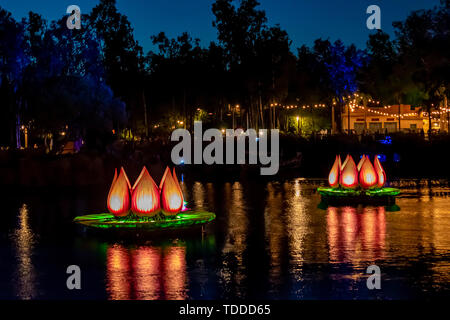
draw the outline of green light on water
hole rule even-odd
[[[130,216],[118,219],[113,214],[108,213],[95,214],[75,217],[74,222],[90,227],[107,229],[110,228],[119,228],[123,229],[132,228],[137,228],[150,230],[167,229],[184,228],[207,223],[215,219],[215,214],[210,212],[192,211],[188,211],[177,214],[175,217],[167,217],[163,219],[159,217],[155,218],[145,218],[133,216]]]
[[[320,194],[324,196],[335,197],[356,197],[360,196],[377,197],[394,197],[400,194],[400,190],[396,188],[387,187],[383,188],[373,189],[368,190],[356,189],[355,190],[351,189],[345,189],[326,187],[320,187],[316,190],[318,190]]]

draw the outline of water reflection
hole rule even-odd
[[[23,204],[19,210],[18,219],[18,228],[14,231],[13,238],[16,247],[17,267],[15,278],[16,284],[17,282],[16,293],[17,297],[21,299],[33,299],[36,295],[36,271],[32,259],[33,252],[35,241],[34,235],[29,223],[29,211],[27,205]]]
[[[265,236],[268,247],[267,249],[270,261],[269,280],[272,286],[271,292],[274,296],[280,291],[280,276],[282,272],[282,257],[286,234],[285,229],[285,225],[283,217],[283,196],[281,191],[276,188],[273,183],[268,183],[267,188],[266,205],[264,213],[265,227]]]
[[[220,272],[223,281],[236,285],[235,294],[238,297],[242,297],[245,293],[242,285],[246,278],[246,265],[244,262],[244,253],[247,248],[247,235],[249,220],[248,221],[246,202],[244,198],[244,191],[242,185],[238,182],[232,183],[225,183],[224,188],[224,197],[223,201],[224,209],[227,215],[226,219],[227,223],[225,241],[222,252],[223,265]]]
[[[365,207],[361,208],[349,207],[328,207],[326,219],[330,262],[335,263],[350,263],[356,266],[367,265],[367,262],[374,262],[379,259],[383,259],[385,250],[386,224],[386,213],[384,207]]]
[[[107,290],[109,294],[110,299],[117,300],[126,300],[131,299],[131,285],[129,280],[130,274],[130,259],[129,252],[123,246],[119,245],[115,245],[108,248],[107,251],[107,258],[106,262],[107,272]]]
[[[164,246],[151,246],[127,247],[120,244],[116,244],[108,247],[106,256],[107,280],[107,291],[110,299],[115,300],[127,300],[131,299],[146,300],[166,299],[171,300],[181,300],[187,298],[187,290],[186,285],[187,281],[186,266],[186,246],[180,242],[179,244]]]
[[[220,182],[206,183],[198,181],[181,183],[189,207],[195,210],[208,210],[216,212],[217,219],[206,228],[206,234],[183,238],[157,240],[151,237],[131,242],[118,238],[110,242],[88,234],[68,232],[73,225],[70,220],[80,212],[99,211],[104,205],[103,199],[91,199],[90,194],[58,196],[59,206],[55,209],[53,199],[29,198],[17,211],[17,202],[6,211],[9,215],[3,225],[13,241],[0,241],[0,261],[8,261],[1,265],[0,286],[6,288],[6,297],[26,299],[35,298],[71,297],[64,286],[64,279],[51,280],[54,270],[65,270],[68,263],[86,266],[86,275],[90,273],[88,298],[131,299],[275,298],[286,299],[312,299],[370,298],[361,276],[369,264],[379,264],[383,273],[383,295],[387,298],[429,297],[447,292],[450,281],[450,221],[448,213],[450,189],[448,185],[415,184],[407,181],[398,182],[403,194],[396,199],[401,211],[391,212],[383,207],[329,207],[324,210],[316,208],[321,199],[315,190],[322,181],[294,179],[281,182]]]

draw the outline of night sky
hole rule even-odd
[[[371,31],[366,28],[366,8],[373,3],[381,7],[381,28],[393,36],[392,22],[405,19],[412,10],[427,9],[439,4],[439,0],[315,0],[259,0],[262,9],[266,11],[269,25],[280,24],[288,33],[292,42],[293,50],[303,44],[312,45],[314,40],[320,37],[332,40],[341,39],[347,44],[353,43],[364,49],[368,35]],[[134,29],[136,38],[144,48],[145,52],[153,48],[149,36],[164,30],[169,37],[174,37],[187,30],[193,37],[202,39],[202,45],[207,46],[210,41],[216,40],[216,30],[212,27],[213,15],[210,8],[214,0],[118,0],[117,5],[120,12],[127,15]],[[88,13],[100,1],[96,0],[0,0],[0,6],[13,13],[14,18],[19,19],[27,15],[27,12],[32,11],[42,14],[47,20],[53,20],[65,14],[67,6],[71,4],[77,4],[84,13]]]

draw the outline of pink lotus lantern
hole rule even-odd
[[[352,157],[348,155],[346,161],[345,161],[341,172],[340,179],[340,185],[345,188],[352,189],[356,188],[358,185],[358,173],[356,165]]]
[[[175,169],[173,172],[173,177],[168,167],[167,167],[164,174],[160,184],[161,196],[161,206],[163,211],[165,215],[175,215],[180,212],[183,206],[183,197],[180,185],[176,176]]]
[[[145,166],[144,166],[142,170],[140,175],[132,188],[131,207],[132,212],[138,216],[146,216],[148,217],[153,216],[159,211],[160,207],[160,194],[158,188],[156,184],[150,175]]]
[[[333,165],[329,174],[328,179],[329,185],[333,188],[335,188],[339,186],[340,166],[340,156],[336,156],[336,159]]]
[[[379,188],[383,187],[386,181],[386,175],[384,170],[379,160],[378,155],[375,155],[374,164],[374,168],[376,173],[377,179],[377,187]]]
[[[108,196],[107,201],[107,205],[108,209],[114,216],[119,217],[123,217],[127,215],[130,209],[130,189],[131,189],[129,181],[124,169],[122,166],[119,176],[117,176],[117,169],[115,170],[115,174]]]
[[[363,189],[367,189],[372,188],[377,186],[378,181],[376,172],[369,158],[367,157],[362,162],[362,164],[359,173],[359,181],[360,185]],[[363,156],[363,160],[364,158],[366,156]]]

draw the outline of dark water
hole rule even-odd
[[[318,208],[320,197],[315,190],[324,181],[318,180],[292,179],[286,182],[255,183],[251,181],[206,183],[186,180],[182,187],[191,208],[215,211],[218,218],[206,228],[206,233],[164,239],[145,236],[135,239],[106,240],[82,232],[70,221],[77,215],[104,211],[107,186],[77,192],[66,190],[31,192],[2,192],[2,206],[0,228],[0,299],[207,299],[238,298],[301,299],[399,299],[448,297],[450,290],[450,187],[447,181],[402,180],[391,183],[403,190],[397,201],[400,211],[392,212],[383,207],[330,207],[324,210]],[[82,273],[82,290],[69,291],[66,287],[66,268],[70,265],[79,265]],[[381,290],[367,290],[365,269],[374,263],[381,268]]]

